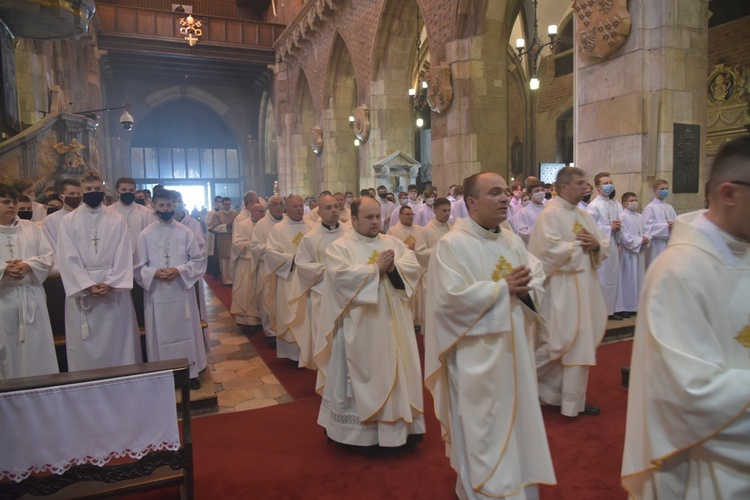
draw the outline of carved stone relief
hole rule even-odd
[[[622,46],[630,32],[631,26],[631,17],[627,10],[627,0],[574,0],[573,7],[577,18],[576,33],[579,49],[583,54],[596,58],[602,59],[608,57]]]
[[[453,97],[453,90],[451,84],[451,71],[449,66],[446,62],[442,62],[438,65],[431,67],[427,76],[428,85],[427,100],[432,110],[437,113],[443,113],[450,107]]]
[[[320,25],[329,20],[338,10],[340,5],[344,3],[344,0],[310,0],[304,5],[296,23],[287,27],[277,43],[279,43],[276,54],[276,58],[277,62],[282,62],[288,57],[293,55],[304,45],[311,42],[318,30]]]
[[[719,64],[712,70],[707,79],[707,99],[708,103],[707,124],[706,153],[710,156],[715,153],[722,144],[746,133],[746,127],[750,126],[750,66],[732,65]]]
[[[311,148],[313,152],[316,156],[320,156],[323,150],[323,141],[322,128],[318,125],[311,127],[310,134]]]
[[[368,141],[370,130],[369,110],[366,105],[362,105],[352,110],[352,116],[354,117],[354,121],[352,124],[352,129],[356,137],[363,143]]]

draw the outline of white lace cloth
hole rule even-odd
[[[111,458],[127,456],[137,459],[152,451],[178,449],[180,444],[176,415],[176,404],[173,377],[171,370],[100,381],[0,394],[0,480],[7,478],[17,482],[23,480],[32,473],[49,471],[60,475],[72,466],[88,463],[103,467]]]

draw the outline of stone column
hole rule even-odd
[[[672,183],[673,139],[673,123],[697,124],[701,126],[700,146],[701,150],[701,179],[705,178],[706,90],[708,28],[707,18],[708,0],[676,0],[669,2],[656,2],[648,0],[632,0],[628,4],[632,25],[631,32],[624,45],[609,58],[599,60],[577,53],[575,97],[577,130],[575,164],[592,176],[599,171],[610,171],[618,193],[629,191],[637,193],[643,206],[653,198],[651,184],[655,178],[663,178]],[[703,186],[700,193],[674,195],[668,200],[679,210],[699,208],[703,205]],[[576,50],[581,39],[576,35]],[[580,20],[576,18],[578,34]]]
[[[432,127],[433,179],[441,179],[437,184],[442,188],[455,183],[460,183],[466,177],[481,170],[497,171],[507,179],[509,171],[508,159],[507,114],[507,66],[506,61],[507,35],[504,28],[504,14],[500,6],[501,2],[491,2],[484,19],[485,30],[482,35],[455,40],[445,44],[445,59],[451,69],[453,100],[451,106],[444,115],[432,113]],[[441,61],[433,61],[434,66]]]

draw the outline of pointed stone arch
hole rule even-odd
[[[295,193],[303,196],[310,195],[316,195],[319,191],[322,178],[322,163],[320,159],[312,150],[309,137],[312,127],[316,125],[312,94],[308,80],[304,70],[300,70],[298,75],[291,117],[291,153],[293,160],[290,171],[283,174],[283,183],[280,177],[280,183],[287,192],[282,194]]]
[[[341,34],[337,31],[332,47],[327,67],[322,125],[323,131],[324,146],[321,158],[324,166],[322,180],[319,187],[333,192],[358,191],[364,169],[360,159],[369,156],[362,151],[369,149],[371,140],[358,147],[354,145],[354,136],[349,125],[349,117],[352,113],[352,109],[361,104],[367,104],[358,100],[357,85],[354,68],[349,50]]]

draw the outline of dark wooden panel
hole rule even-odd
[[[232,20],[228,20],[225,24],[226,28],[226,42],[230,43],[239,44],[243,44],[243,23],[236,21]]]
[[[156,29],[156,33],[158,36],[171,37],[179,34],[179,26],[180,26],[178,17],[168,13],[156,12],[154,22]]]
[[[204,37],[207,36],[207,40],[214,42],[226,42],[226,20],[213,18],[209,21],[207,29],[204,29]]]
[[[701,129],[699,125],[674,123],[673,148],[673,178],[672,189],[674,193],[698,193],[700,188]]]
[[[153,11],[148,11],[138,10],[136,15],[137,21],[137,32],[140,34],[151,35],[155,35],[157,32],[155,24],[154,13]]]
[[[136,33],[138,29],[136,18],[136,10],[132,9],[118,9],[114,14],[116,21],[116,30],[121,32]]]

